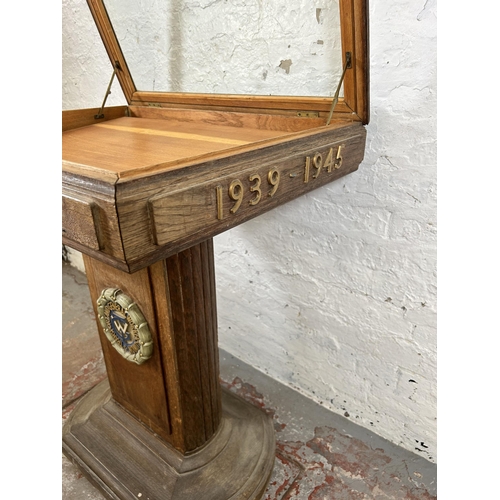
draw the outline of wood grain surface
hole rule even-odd
[[[62,221],[62,237],[63,243],[84,253],[95,256],[104,262],[111,263],[120,269],[128,270],[125,258],[116,207],[115,178],[107,181],[98,180],[84,176],[62,171],[62,196],[63,200]],[[81,212],[83,206],[88,206],[81,222],[76,222],[77,212]],[[76,205],[82,205],[80,209],[76,209]]]
[[[325,123],[325,118],[305,117],[300,118],[295,115],[292,116],[253,112],[240,112],[224,110],[225,111],[219,111],[213,108],[208,110],[186,109],[179,109],[166,107],[146,106],[129,106],[129,112],[130,116],[141,118],[151,118],[168,120],[171,123],[187,124],[188,123],[204,123],[216,127],[223,125],[238,128],[246,128],[273,131],[288,132],[295,132],[323,126]]]
[[[123,358],[111,345],[98,322],[98,326],[109,380],[114,399],[160,436],[182,452],[192,451],[200,447],[210,439],[218,429],[221,416],[218,353],[215,277],[212,239],[202,243],[132,274],[120,271],[88,256],[83,256],[93,304],[97,315],[96,301],[104,288],[118,288],[138,304],[148,323],[153,339],[153,357],[139,366]]]
[[[94,118],[100,109],[98,108],[67,110],[63,111],[62,116],[62,131],[64,132],[68,130],[95,124],[122,117],[127,115],[128,111],[128,106],[117,106],[115,107],[110,107],[104,108],[103,117],[98,119]]]
[[[96,260],[84,255],[85,268],[93,306],[97,318],[97,300],[104,288],[119,288],[137,303],[147,321],[152,337],[154,346],[152,357],[141,366],[125,359],[114,349],[104,333],[100,322],[96,321],[98,328],[102,347],[113,398],[141,421],[164,439],[171,440],[171,421],[168,398],[164,378],[163,361],[161,352],[155,306],[155,298],[151,289],[150,269],[146,268],[134,274],[125,273]],[[161,262],[155,266],[162,266]]]
[[[119,177],[124,177],[130,172],[144,168],[149,170],[153,167],[174,162],[192,157],[258,142],[267,139],[283,135],[283,132],[212,124],[201,122],[184,122],[144,118],[123,117],[114,120],[68,131],[63,134],[63,160],[115,173]]]
[[[99,251],[101,247],[97,236],[96,211],[96,206],[94,202],[81,199],[76,199],[63,194],[62,199],[62,217],[63,215],[62,225],[63,236],[95,251]]]

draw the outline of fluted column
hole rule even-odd
[[[84,257],[91,295],[97,316],[100,312],[97,303],[104,289],[118,289],[140,310],[148,326],[153,346],[151,357],[140,364],[127,359],[113,345],[103,326],[99,323],[99,331],[113,399],[131,413],[146,426],[181,452],[185,454],[201,447],[216,433],[221,421],[221,393],[219,377],[217,323],[213,241],[210,239],[132,274],[125,273],[87,256]]]

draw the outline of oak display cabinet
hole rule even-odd
[[[134,4],[108,0],[87,0],[110,60],[110,79],[117,78],[129,105],[105,107],[107,88],[101,108],[63,111],[62,243],[82,252],[109,380],[96,387],[81,400],[66,422],[63,432],[63,451],[110,499],[177,500],[236,500],[261,499],[274,465],[275,441],[272,422],[263,412],[222,389],[219,382],[216,297],[213,236],[356,170],[363,159],[369,111],[367,0],[328,0],[337,17],[339,35],[336,85],[322,96],[226,94],[173,91],[167,87],[176,75],[167,74],[162,91],[148,89],[148,72],[161,73],[161,60],[141,73],[141,64],[147,66],[154,51],[146,48],[137,56],[126,35],[141,14],[119,10]],[[137,72],[140,88],[133,83]],[[162,17],[157,11],[150,19]]]

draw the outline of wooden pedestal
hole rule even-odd
[[[368,0],[339,0],[342,77],[335,98],[150,92],[137,90],[103,0],[87,0],[128,106],[63,111],[63,159],[62,233],[63,243],[83,253],[110,385],[96,387],[73,412],[64,429],[63,450],[110,499],[173,500],[258,500],[263,494],[274,463],[274,435],[272,421],[255,408],[220,390],[219,377],[214,263],[212,237],[357,170],[364,156],[369,109]]]
[[[196,499],[211,500],[257,500],[263,497],[273,467],[275,448],[273,427],[265,414],[248,403],[224,390],[222,394],[222,416],[221,423],[212,439],[202,448],[190,454],[179,453],[138,421],[111,398],[108,382],[103,382],[86,395],[71,415],[66,425],[63,440],[63,451],[107,497],[116,500],[192,500]]]
[[[222,394],[219,379],[215,281],[212,239],[208,240],[132,274],[121,271],[88,256],[84,258],[92,301],[98,317],[97,301],[103,289],[118,288],[138,305],[149,327],[153,343],[152,357],[140,365],[126,359],[112,346],[98,321],[98,326],[110,385],[100,385],[85,397],[73,412],[64,429],[63,450],[110,499],[185,500],[199,498],[206,500],[234,500],[259,499],[263,494],[274,464],[274,432],[271,420],[259,410],[227,393]]]

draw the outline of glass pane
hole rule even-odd
[[[339,7],[336,0],[313,2],[306,6],[304,0],[105,0],[105,4],[137,89],[145,91],[307,96],[333,96],[342,71]]]

